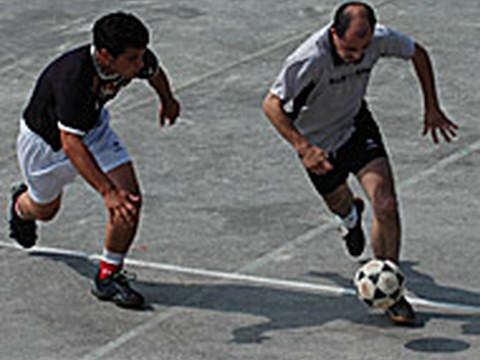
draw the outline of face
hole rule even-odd
[[[332,32],[335,48],[339,56],[347,63],[354,63],[361,60],[367,47],[369,46],[372,36],[371,30],[368,24],[361,20],[357,21],[353,21],[341,39],[332,28]]]
[[[125,51],[116,57],[114,57],[108,54],[108,70],[121,76],[126,79],[131,79],[137,75],[139,71],[143,68],[144,64],[143,60],[145,49],[127,48]]]

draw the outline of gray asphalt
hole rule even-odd
[[[90,41],[91,23],[100,15],[113,10],[132,11],[145,20],[152,32],[152,47],[160,57],[183,106],[182,118],[174,128],[158,129],[156,114],[157,101],[150,89],[139,81],[126,89],[111,106],[113,124],[133,156],[144,195],[145,206],[140,231],[129,258],[137,261],[128,268],[137,274],[137,287],[145,294],[150,305],[146,311],[130,311],[96,300],[89,293],[89,282],[96,264],[85,257],[101,253],[104,218],[101,199],[80,178],[66,190],[62,211],[52,223],[41,225],[41,239],[38,249],[28,253],[12,246],[5,232],[0,235],[0,265],[4,281],[0,289],[0,359],[356,359],[480,359],[480,319],[478,314],[453,314],[445,308],[418,307],[418,325],[412,328],[393,327],[382,313],[369,310],[350,294],[338,295],[333,289],[351,289],[351,279],[360,262],[372,256],[369,249],[359,262],[346,256],[332,218],[306,179],[303,169],[286,143],[277,135],[262,113],[261,102],[287,55],[309,34],[327,22],[337,1],[261,1],[184,0],[72,1],[48,0],[21,2],[1,0],[0,106],[3,140],[0,144],[0,202],[3,228],[7,229],[6,214],[10,186],[20,179],[15,151],[18,117],[39,71],[58,53]],[[460,125],[460,137],[452,144],[436,146],[422,135],[422,102],[411,64],[388,59],[378,63],[367,98],[382,128],[394,166],[403,221],[402,267],[407,276],[409,296],[427,301],[480,308],[479,265],[480,127],[478,116],[480,81],[477,75],[480,6],[478,0],[374,1],[380,21],[414,37],[428,49],[433,58],[439,94],[446,113]],[[369,208],[365,221],[367,227],[372,212]]]

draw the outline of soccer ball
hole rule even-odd
[[[362,266],[355,274],[354,281],[358,297],[371,307],[376,308],[387,308],[393,305],[402,297],[404,290],[405,277],[398,266],[390,260],[385,260],[373,259]]]

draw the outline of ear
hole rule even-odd
[[[330,30],[331,34],[333,35],[337,35],[336,31],[333,25],[332,27],[331,25]]]
[[[339,37],[337,32],[335,28],[333,26],[330,28],[330,32],[332,36],[333,42],[335,43]]]
[[[108,64],[112,59],[113,58],[106,48],[100,48],[102,49],[97,49],[97,57],[100,62],[104,64]]]

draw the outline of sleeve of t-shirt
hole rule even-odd
[[[158,71],[159,63],[157,56],[151,50],[147,48],[144,54],[144,65],[143,67],[139,72],[137,76],[141,79],[147,79],[154,75]]]
[[[412,58],[415,48],[415,44],[413,40],[408,36],[396,30],[380,25],[376,27],[376,33],[380,55],[384,57],[396,57],[408,60]]]
[[[62,72],[54,85],[54,94],[56,103],[55,110],[57,117],[57,124],[60,130],[75,134],[83,137],[92,127],[92,119],[97,119],[93,113],[94,109],[94,98],[88,81],[92,76],[77,76],[69,72]]]
[[[304,89],[317,79],[318,79],[317,68],[312,58],[307,57],[302,59],[287,59],[282,70],[273,84],[270,89],[270,92],[277,96],[285,103],[296,98],[302,91]]]

